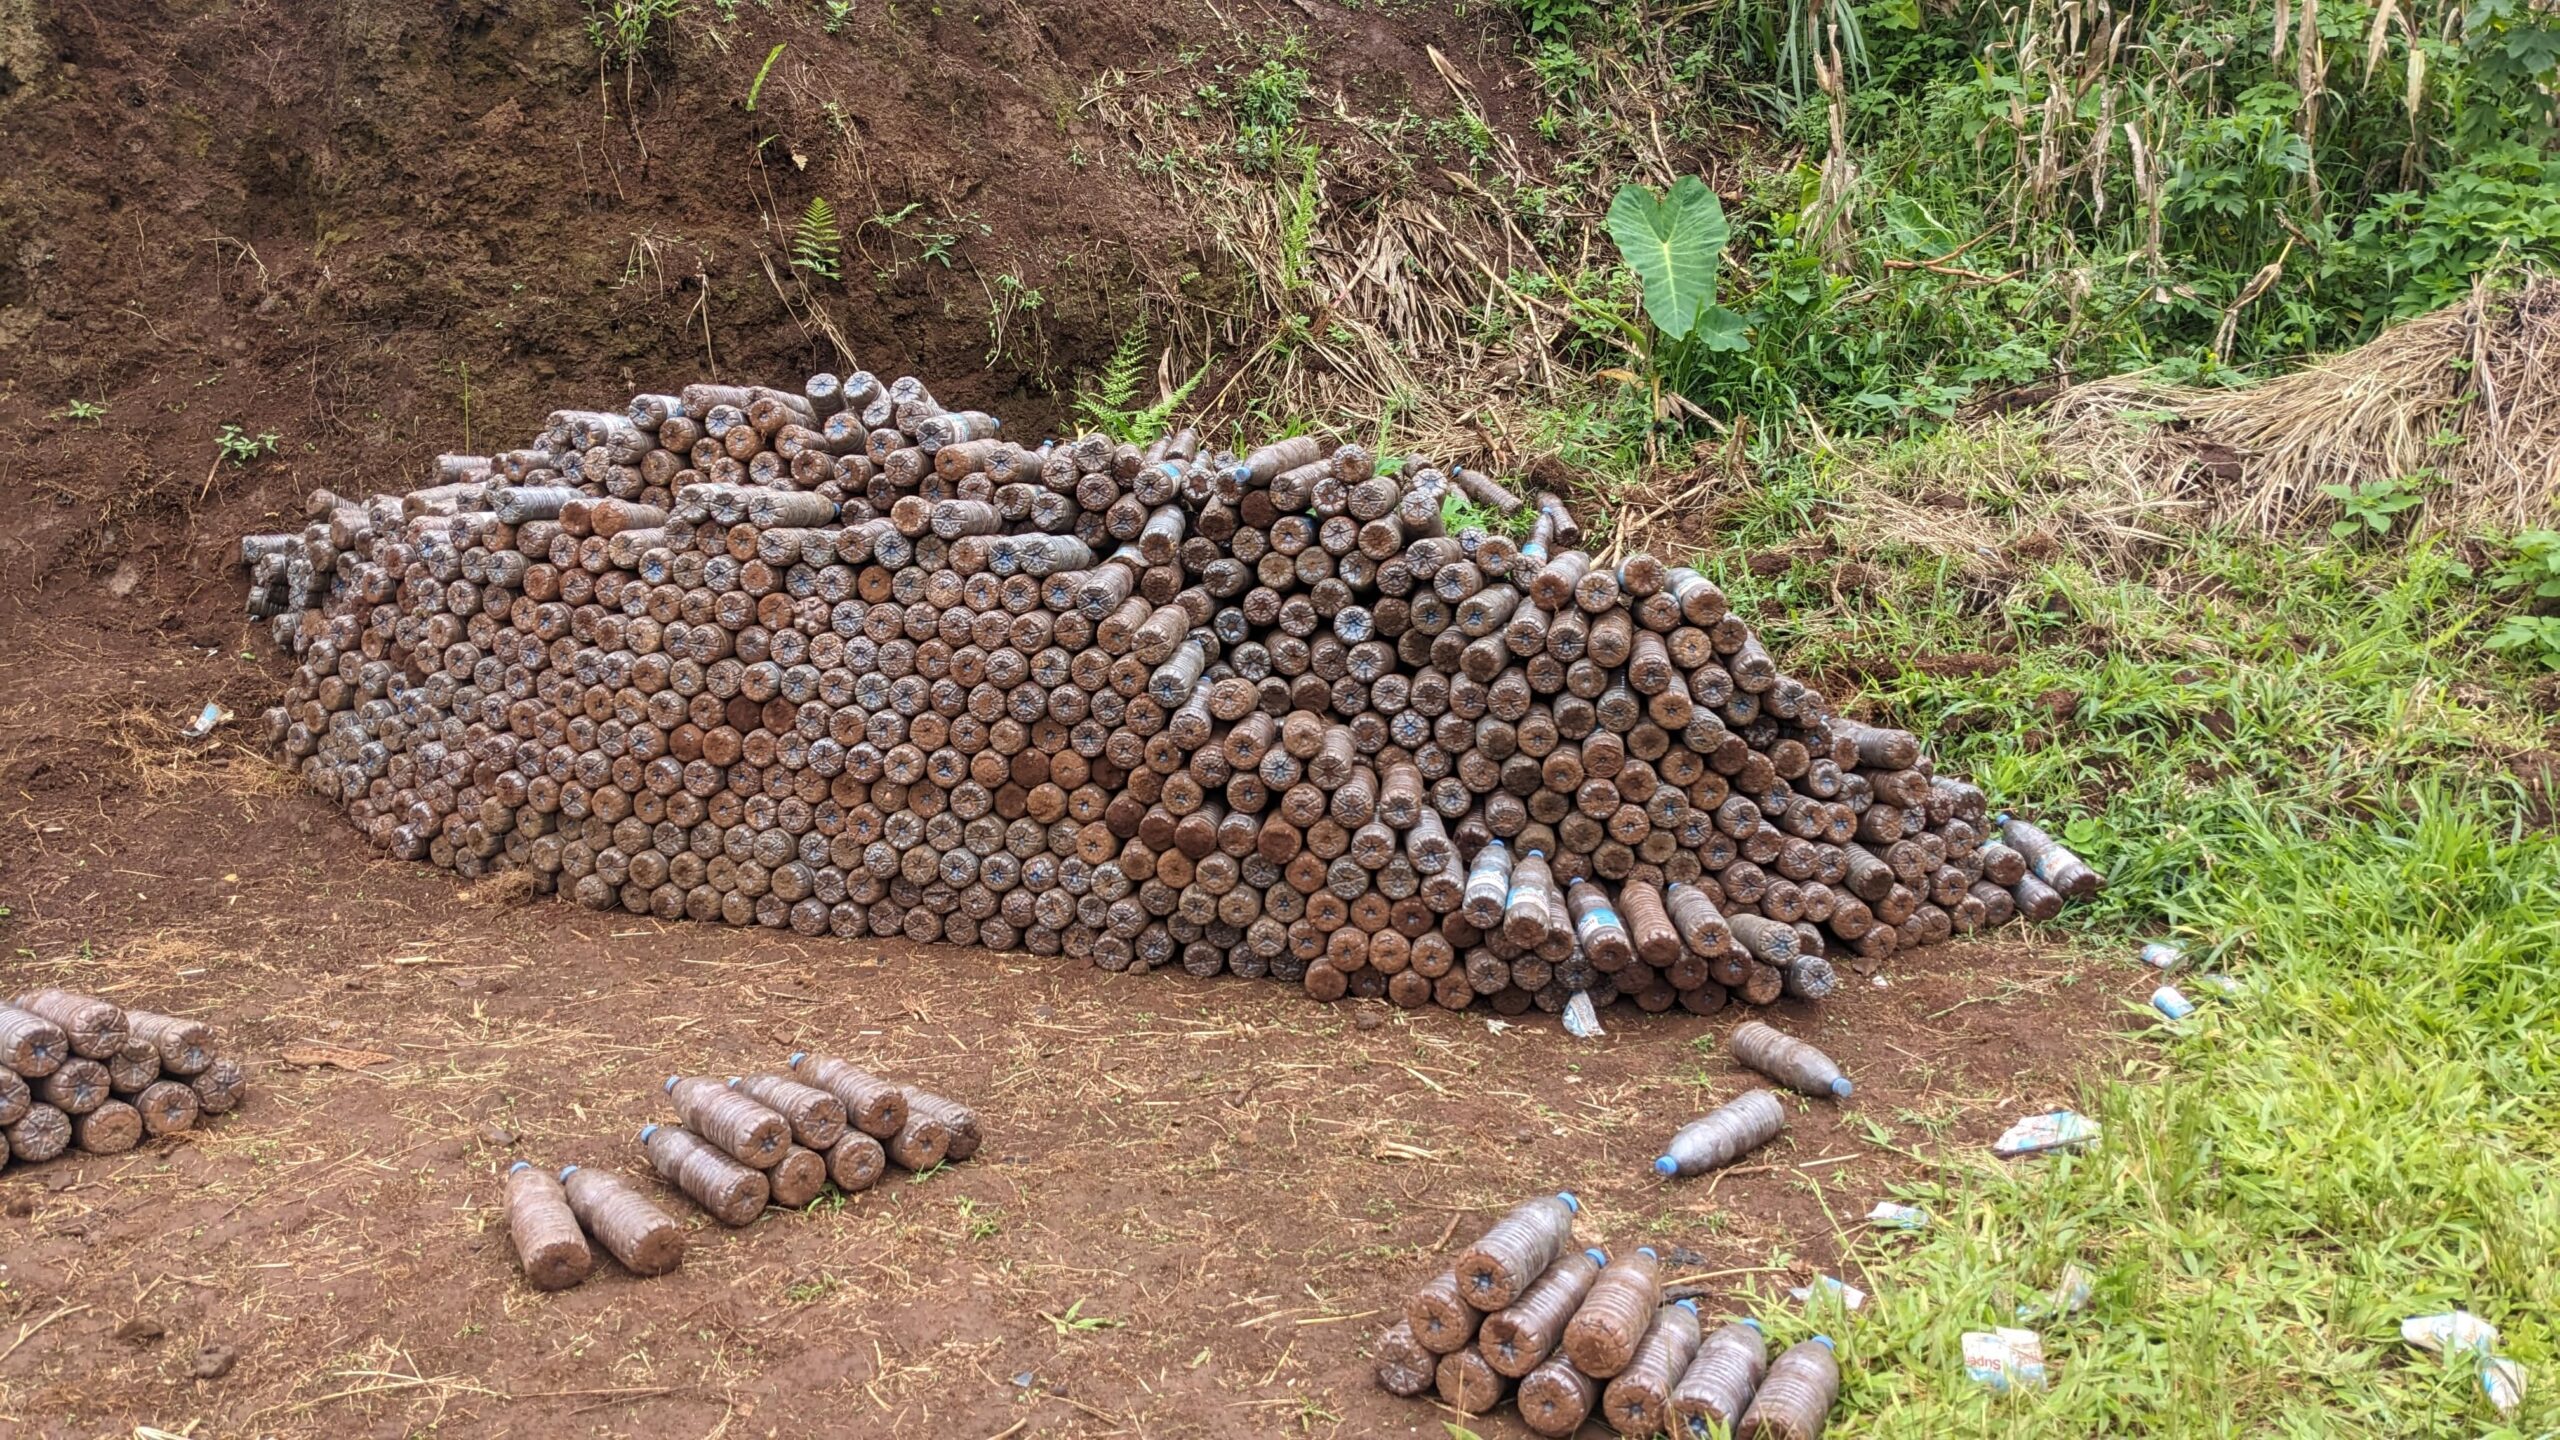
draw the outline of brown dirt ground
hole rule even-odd
[[[0,731],[0,989],[60,983],[213,1020],[251,1058],[254,1100],[201,1135],[131,1154],[0,1173],[0,1435],[554,1436],[1434,1434],[1440,1412],[1378,1392],[1362,1356],[1387,1311],[1470,1226],[1529,1191],[1577,1188],[1594,1240],[1672,1244],[1683,1277],[1722,1304],[1844,1262],[1863,1211],[1926,1152],[1973,1153],[2017,1111],[2071,1100],[2141,982],[2030,936],[1913,957],[1786,1022],[1844,1059],[1863,1087],[1847,1107],[1808,1106],[1769,1154],[1715,1181],[1659,1186],[1644,1165],[1667,1129],[1745,1083],[1711,1048],[1736,1018],[1624,1017],[1606,1041],[1572,1043],[1544,1021],[1318,1007],[1280,986],[1112,975],[1029,958],[658,925],[466,891],[446,874],[380,860],[231,729],[191,751],[175,730],[208,697],[253,717],[280,683],[265,641],[239,619],[229,539],[319,484],[369,491],[455,442],[468,366],[474,435],[518,435],[551,406],[719,373],[764,377],[827,363],[832,350],[764,275],[784,214],[822,182],[851,222],[914,201],[987,219],[945,270],[876,232],[850,263],[895,269],[830,314],[873,368],[921,372],[1034,428],[1055,415],[1054,384],[1110,348],[1132,286],[1180,290],[1187,262],[1149,228],[1155,194],[1076,99],[1108,67],[1182,86],[1186,53],[1249,56],[1248,36],[1303,27],[1321,80],[1379,104],[1446,110],[1426,45],[1466,72],[1503,128],[1527,133],[1508,34],[1481,11],[1314,3],[867,4],[841,44],[819,35],[809,7],[758,7],[726,51],[690,31],[674,65],[644,76],[637,128],[604,111],[569,0],[260,0],[56,5],[0,39]],[[736,1072],[802,1045],[845,1052],[976,1103],[993,1136],[976,1162],[733,1233],[703,1225],[682,1271],[644,1283],[612,1270],[552,1297],[523,1286],[493,1225],[498,1172],[513,1158],[630,1168],[665,1071]],[[1014,271],[1050,296],[1042,326],[988,361],[980,278]],[[283,437],[273,459],[207,468],[219,423]],[[280,1064],[297,1041],[388,1055],[357,1071]],[[811,172],[740,162],[767,131],[814,157]],[[739,102],[773,40],[790,43],[753,116]],[[240,1352],[224,1379],[189,1378],[205,1344]],[[71,398],[108,403],[96,424],[60,413]]]

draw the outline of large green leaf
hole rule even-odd
[[[1607,228],[1625,260],[1643,280],[1645,312],[1665,338],[1678,341],[1690,335],[1702,310],[1713,303],[1719,260],[1731,232],[1717,195],[1697,177],[1681,177],[1665,198],[1633,183],[1620,188],[1607,215]]]

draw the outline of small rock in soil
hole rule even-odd
[[[501,1125],[491,1124],[483,1127],[482,1136],[488,1143],[499,1146],[510,1146],[515,1142],[516,1136],[512,1131]]]
[[[1377,1011],[1364,1009],[1358,1013],[1355,1019],[1356,1028],[1365,1031],[1375,1030],[1384,1023],[1384,1016]]]
[[[145,1316],[129,1319],[119,1326],[114,1333],[117,1339],[136,1344],[148,1344],[163,1338],[166,1333],[166,1326],[155,1318]]]
[[[214,1380],[222,1378],[231,1371],[238,1357],[238,1352],[233,1346],[213,1342],[201,1348],[190,1365],[190,1373],[195,1379]]]

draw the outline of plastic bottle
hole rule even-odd
[[[945,1157],[956,1162],[966,1161],[977,1153],[982,1137],[978,1119],[969,1107],[943,1096],[910,1085],[900,1086],[911,1115],[922,1113],[940,1122],[948,1133]]]
[[[1766,1339],[1756,1321],[1744,1319],[1729,1323],[1706,1335],[1670,1392],[1668,1422],[1678,1435],[1703,1436],[1713,1433],[1732,1434],[1768,1369]]]
[[[906,1100],[900,1088],[843,1061],[799,1051],[789,1057],[788,1066],[799,1080],[830,1092],[844,1105],[850,1123],[862,1132],[885,1141],[899,1134],[906,1124]]]
[[[121,1097],[138,1094],[160,1078],[163,1067],[157,1047],[150,1040],[130,1033],[125,1044],[114,1058],[106,1062],[112,1090]]]
[[[1487,841],[1471,863],[1465,883],[1460,913],[1480,930],[1491,931],[1500,925],[1506,900],[1510,890],[1512,863],[1509,851],[1499,839]]]
[[[1606,1380],[1625,1370],[1649,1327],[1660,1302],[1661,1267],[1658,1254],[1651,1247],[1639,1247],[1612,1260],[1593,1283],[1585,1299],[1564,1330],[1561,1348],[1580,1372],[1595,1379]]]
[[[805,1206],[822,1192],[829,1177],[826,1157],[818,1152],[796,1144],[788,1147],[783,1158],[771,1170],[769,1180],[771,1202],[779,1206],[796,1209]]]
[[[1789,1348],[1771,1366],[1735,1432],[1739,1440],[1815,1440],[1822,1432],[1839,1393],[1840,1375],[1832,1339],[1819,1335]]]
[[[569,1288],[585,1280],[594,1261],[586,1237],[557,1179],[521,1160],[511,1165],[506,1176],[504,1205],[513,1244],[527,1281],[539,1290],[554,1291]]]
[[[1487,1317],[1480,1330],[1477,1347],[1497,1371],[1515,1379],[1526,1374],[1556,1351],[1564,1329],[1608,1260],[1605,1251],[1594,1248],[1563,1255],[1509,1306]]]
[[[661,1176],[678,1187],[716,1219],[731,1226],[745,1226],[761,1214],[770,1199],[770,1184],[764,1171],[744,1166],[689,1131],[652,1124],[640,1131],[640,1140]]]
[[[2038,924],[2051,919],[2063,909],[2064,897],[2033,873],[2023,874],[2010,888],[2017,915]]]
[[[730,1087],[783,1116],[790,1125],[793,1138],[800,1145],[822,1153],[831,1149],[846,1131],[849,1123],[845,1105],[829,1092],[785,1077],[770,1074],[730,1078]]]
[[[1654,1163],[1656,1173],[1665,1177],[1693,1175],[1726,1165],[1775,1138],[1785,1127],[1784,1105],[1772,1091],[1753,1089],[1677,1132]]]
[[[1441,1356],[1436,1370],[1435,1379],[1437,1391],[1443,1403],[1460,1414],[1471,1415],[1486,1413],[1498,1405],[1509,1391],[1511,1381],[1493,1368],[1480,1351],[1471,1348]]]
[[[1803,951],[1785,964],[1784,992],[1797,998],[1816,1001],[1828,998],[1837,988],[1837,972],[1825,956]]]
[[[73,1057],[37,1084],[36,1090],[43,1100],[73,1116],[84,1115],[97,1108],[111,1097],[110,1076],[106,1066],[96,1060]]]
[[[79,1148],[91,1154],[108,1155],[124,1153],[139,1144],[143,1134],[143,1125],[139,1112],[131,1105],[121,1100],[109,1100],[73,1119],[74,1139]]]
[[[1604,889],[1588,881],[1575,881],[1565,895],[1575,934],[1584,954],[1603,971],[1614,972],[1635,961],[1634,942]]]
[[[2032,873],[2060,894],[2074,899],[2097,893],[2103,886],[2103,878],[2072,851],[2031,823],[2009,817],[2002,822],[2001,840],[2024,857]]]
[[[567,1203],[577,1219],[625,1269],[643,1277],[669,1273],[680,1265],[685,1247],[684,1229],[675,1219],[616,1174],[573,1165],[563,1168],[559,1177]]]
[[[145,1088],[132,1102],[140,1115],[147,1134],[154,1136],[184,1132],[193,1128],[202,1112],[194,1087],[182,1080],[160,1080]]]
[[[1630,1361],[1605,1387],[1601,1406],[1604,1421],[1620,1434],[1649,1437],[1671,1427],[1669,1405],[1672,1388],[1688,1367],[1699,1346],[1701,1328],[1693,1299],[1658,1308],[1647,1332]]]
[[[12,1124],[24,1116],[33,1101],[33,1095],[25,1079],[12,1071],[0,1067],[0,1128]],[[0,1163],[5,1163],[5,1156],[0,1156]]]
[[[883,1144],[889,1159],[908,1170],[926,1170],[946,1159],[951,1136],[948,1129],[939,1118],[910,1112],[903,1128]]]
[[[1853,1084],[1831,1058],[1809,1043],[1790,1036],[1759,1020],[1749,1020],[1740,1025],[1728,1040],[1729,1049],[1737,1063],[1807,1095],[1846,1097],[1853,1093]]]
[[[1544,1361],[1521,1380],[1514,1400],[1526,1426],[1544,1437],[1565,1437],[1577,1432],[1597,1402],[1601,1390],[1598,1382],[1580,1370],[1561,1352]]]
[[[1380,1385],[1391,1393],[1407,1397],[1420,1395],[1434,1386],[1440,1356],[1422,1347],[1407,1322],[1399,1320],[1384,1333],[1377,1342],[1375,1373]]]
[[[0,1065],[25,1079],[39,1079],[49,1074],[70,1056],[69,1037],[62,1027],[38,1015],[12,1007],[0,1006]]]
[[[1465,1302],[1455,1269],[1440,1274],[1419,1289],[1406,1305],[1404,1315],[1413,1336],[1424,1349],[1436,1355],[1452,1353],[1474,1340],[1484,1314]]]
[[[1533,947],[1543,942],[1549,934],[1554,911],[1552,874],[1541,851],[1533,849],[1525,853],[1514,865],[1502,919],[1502,934],[1513,943],[1526,947]]]
[[[216,1056],[205,1069],[189,1079],[196,1092],[202,1113],[216,1115],[225,1113],[243,1101],[248,1093],[247,1077],[239,1062],[227,1056]]]
[[[768,1169],[779,1163],[791,1142],[789,1123],[780,1115],[710,1079],[670,1076],[663,1087],[689,1129],[742,1163],[758,1169]]]
[[[25,1114],[5,1128],[9,1152],[17,1160],[29,1163],[39,1163],[56,1158],[70,1146],[72,1135],[70,1117],[54,1107],[40,1102],[30,1104]]]
[[[112,1057],[122,1048],[128,1032],[123,1010],[106,1001],[62,989],[43,989],[19,994],[13,1002],[16,1008],[38,1015],[56,1024],[67,1034],[72,1054],[99,1061]]]
[[[1464,1300],[1479,1310],[1489,1312],[1508,1306],[1571,1244],[1573,1219],[1580,1204],[1569,1191],[1526,1201],[1497,1222],[1460,1255],[1453,1266]]]
[[[887,1164],[886,1152],[879,1141],[858,1131],[847,1131],[827,1153],[828,1177],[848,1195],[870,1188],[884,1172]]]
[[[126,1018],[130,1034],[151,1043],[158,1051],[163,1069],[171,1076],[190,1077],[201,1072],[212,1060],[214,1039],[210,1028],[198,1021],[141,1011],[127,1011]]]

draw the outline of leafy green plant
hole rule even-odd
[[[1074,1333],[1088,1333],[1099,1330],[1119,1327],[1124,1322],[1101,1316],[1089,1316],[1082,1313],[1084,1299],[1077,1299],[1061,1314],[1039,1312],[1041,1318],[1050,1322],[1056,1333],[1062,1336]]]
[[[1270,171],[1293,149],[1300,108],[1311,87],[1310,77],[1293,50],[1267,58],[1238,81],[1230,102],[1237,129],[1237,150],[1241,162],[1247,170]]]
[[[627,67],[637,65],[665,43],[671,32],[674,19],[683,12],[684,0],[585,0],[587,37],[591,46],[607,61]]]
[[[851,20],[856,0],[819,0],[819,8],[825,33],[832,35],[839,33]]]
[[[2543,670],[2560,671],[2560,616],[2527,615],[2507,617],[2484,643],[2491,649]]]
[[[1579,27],[1597,19],[1600,12],[1593,0],[1514,0],[1523,27],[1533,36],[1542,39],[1561,39]]]
[[[2491,582],[2494,587],[2532,599],[2560,599],[2560,531],[2537,530],[2521,533],[2511,543],[2512,553],[2503,559],[2492,573]]]
[[[769,51],[754,77],[744,102],[744,110],[752,114],[757,109],[762,88],[779,57],[787,47],[787,42],[775,44]]]
[[[104,403],[78,399],[73,399],[56,411],[50,412],[51,418],[98,423],[108,409]]]
[[[2321,485],[2321,492],[2339,503],[2344,516],[2329,527],[2333,537],[2344,539],[2356,536],[2388,534],[2400,514],[2423,503],[2423,495],[2412,483],[2413,477],[2388,477],[2359,484],[2338,483]]]
[[[1080,425],[1123,442],[1145,446],[1166,433],[1172,415],[1208,374],[1208,364],[1143,408],[1132,408],[1146,378],[1149,340],[1142,324],[1125,332],[1091,390],[1080,393],[1072,407]]]
[[[795,267],[831,280],[841,280],[840,254],[842,238],[832,206],[823,196],[812,195],[794,227],[790,248],[791,262]]]
[[[1644,313],[1662,338],[1677,344],[1694,338],[1710,350],[1743,349],[1743,319],[1716,303],[1717,271],[1731,232],[1719,198],[1699,177],[1679,178],[1667,195],[1657,196],[1640,185],[1626,184],[1616,193],[1607,215],[1607,228],[1623,259],[1642,281]]]
[[[262,432],[253,436],[243,431],[238,425],[226,423],[220,427],[216,437],[217,463],[227,461],[237,467],[276,452],[281,437],[275,432]]]

